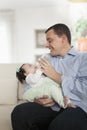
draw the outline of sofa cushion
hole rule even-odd
[[[17,84],[17,80],[14,78],[6,78],[8,79],[3,78],[5,79],[0,79],[0,104],[13,104],[17,103],[17,86],[18,88]]]
[[[12,112],[14,107],[16,106],[13,105],[0,105],[0,130],[12,130],[11,121],[11,112]]]
[[[23,100],[22,94],[23,96],[24,87],[25,85],[20,83],[19,81],[18,86],[18,98],[19,100]]]

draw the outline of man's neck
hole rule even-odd
[[[61,55],[60,55],[63,59],[65,55],[71,50],[71,46],[70,45],[68,46],[62,50]]]

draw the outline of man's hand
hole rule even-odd
[[[51,64],[52,63],[50,63],[45,59],[41,58],[39,62],[40,62],[40,64],[42,71],[44,74],[58,83],[61,83],[61,74],[59,74]]]
[[[65,107],[69,107],[76,108],[76,106],[70,102],[70,100],[67,95],[66,97],[65,95],[64,99],[64,103]]]
[[[39,104],[44,106],[45,107],[50,107],[54,105],[55,103],[53,100],[48,97],[49,96],[44,95],[43,97],[36,99],[34,101]]]

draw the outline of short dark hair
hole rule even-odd
[[[17,78],[20,82],[21,83],[23,84],[26,77],[25,74],[24,76],[25,70],[21,67],[24,67],[22,66],[26,64],[23,64],[16,72],[16,76]]]
[[[46,34],[49,30],[53,29],[55,33],[59,36],[62,36],[64,33],[67,37],[67,41],[68,39],[69,44],[71,44],[71,34],[70,30],[67,25],[61,23],[57,23],[59,24],[56,24],[48,28],[45,32]]]

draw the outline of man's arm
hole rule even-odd
[[[61,74],[57,73],[53,66],[46,60],[41,58],[39,62],[40,62],[40,65],[43,73],[47,76],[52,79],[59,84],[60,82],[61,84]],[[55,103],[56,102],[52,99],[48,99],[50,98],[46,95],[44,95],[44,96],[38,99],[35,99],[35,102],[42,105],[46,107],[50,107],[54,105]]]
[[[40,61],[40,65],[44,74],[50,78],[52,79],[59,84],[61,83],[61,74],[60,74],[57,72],[56,71],[54,67],[46,60],[45,59],[41,59]]]

